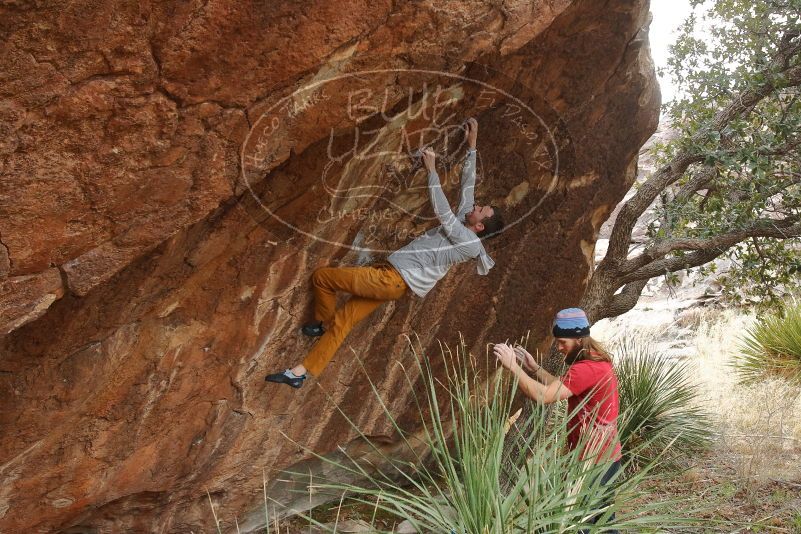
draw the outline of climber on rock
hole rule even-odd
[[[478,259],[477,271],[481,275],[486,275],[494,264],[482,245],[482,240],[498,234],[504,226],[500,211],[494,206],[482,206],[474,204],[474,191],[476,176],[476,148],[478,124],[474,118],[466,120],[466,134],[469,148],[462,172],[460,200],[455,215],[450,207],[435,169],[435,152],[429,148],[421,152],[428,174],[428,186],[431,203],[440,225],[426,232],[387,258],[388,263],[377,266],[349,267],[325,267],[317,269],[312,276],[314,295],[314,322],[304,325],[301,330],[307,336],[320,337],[301,364],[266,377],[267,381],[286,384],[299,389],[309,373],[318,377],[353,327],[386,301],[401,299],[410,290],[422,299],[453,265],[473,259]],[[351,296],[340,310],[335,309],[336,291],[348,292]]]

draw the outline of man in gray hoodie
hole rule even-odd
[[[439,177],[435,169],[435,152],[429,148],[421,154],[428,173],[428,187],[432,206],[440,225],[426,232],[388,257],[388,264],[379,266],[324,268],[317,269],[312,276],[315,299],[315,321],[302,327],[302,332],[306,335],[320,338],[302,362],[293,368],[266,376],[267,381],[286,384],[296,388],[302,387],[308,371],[316,376],[320,374],[352,328],[384,302],[401,298],[410,290],[422,299],[446,273],[452,265],[473,259],[478,259],[477,272],[485,276],[494,264],[482,245],[482,239],[496,235],[505,227],[500,212],[495,206],[481,206],[473,204],[476,175],[476,149],[478,122],[471,117],[466,123],[466,133],[469,148],[462,172],[460,200],[455,214],[452,210],[442,189]],[[352,296],[341,309],[335,310],[336,291],[348,292]]]

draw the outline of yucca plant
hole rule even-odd
[[[760,379],[770,377],[778,377],[801,383],[801,300],[793,299],[779,312],[760,319],[747,330],[740,343],[740,353],[736,358],[734,364],[742,383],[752,383]]]
[[[663,466],[673,463],[679,456],[692,454],[708,447],[713,437],[710,418],[700,407],[700,390],[691,380],[691,369],[686,362],[671,360],[665,354],[653,349],[649,341],[630,334],[615,341],[610,347],[614,357],[614,366],[619,385],[619,397],[621,409],[624,413],[619,419],[619,433],[624,455],[633,468],[651,461],[658,455],[662,455]]]
[[[415,391],[411,375],[420,376],[425,386],[423,395],[414,398],[421,415],[423,431],[418,433],[431,455],[406,462],[383,459],[394,467],[395,473],[376,473],[355,459],[343,462],[309,452],[321,460],[348,471],[364,482],[316,481],[315,490],[347,495],[349,500],[367,504],[413,524],[419,532],[481,534],[575,532],[590,526],[590,518],[597,517],[596,526],[641,532],[646,525],[668,526],[689,522],[659,511],[676,509],[674,503],[656,502],[634,510],[621,509],[620,504],[631,500],[657,461],[644,465],[634,474],[614,481],[618,499],[611,501],[599,482],[608,465],[588,462],[580,459],[577,451],[565,452],[566,427],[569,414],[552,415],[549,422],[543,409],[535,409],[528,427],[534,430],[524,437],[525,444],[517,458],[504,458],[504,436],[509,427],[509,418],[516,386],[507,373],[496,372],[494,359],[485,354],[482,364],[466,354],[463,347],[455,354],[443,348],[446,375],[441,382],[435,376],[429,359],[415,353],[416,373],[405,373],[410,389]],[[375,399],[385,410],[385,414],[402,440],[410,440],[409,435],[398,426],[374,386]],[[510,475],[517,482],[505,492],[501,480]],[[652,446],[646,435],[642,443]],[[407,441],[410,450],[416,449]]]

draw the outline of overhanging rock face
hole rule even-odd
[[[416,333],[426,354],[439,354],[437,339],[454,345],[461,331],[470,350],[483,354],[485,343],[526,334],[541,340],[556,309],[577,303],[590,268],[597,230],[633,181],[638,149],[656,128],[660,98],[647,45],[647,1],[466,2],[285,2],[277,5],[223,0],[203,3],[142,2],[46,3],[0,8],[0,129],[0,397],[0,532],[201,532],[213,529],[206,488],[225,517],[250,514],[258,502],[263,476],[294,465],[306,456],[291,440],[324,454],[354,439],[354,433],[329,403],[335,402],[371,436],[392,436],[391,429],[371,395],[367,374],[404,424],[415,425],[409,388],[397,362],[408,363],[407,337]],[[478,201],[502,207],[510,227],[486,246],[497,264],[488,277],[479,277],[472,262],[455,267],[424,300],[410,298],[384,305],[354,330],[316,385],[297,391],[264,384],[263,375],[298,361],[310,346],[297,329],[310,315],[310,275],[315,267],[378,260],[433,224],[419,161],[411,155],[420,144],[435,144],[445,189],[454,201],[463,150],[458,124],[472,114],[480,120]]]

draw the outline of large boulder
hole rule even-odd
[[[0,6],[0,215],[0,454],[0,532],[200,532],[213,530],[206,489],[225,517],[249,515],[260,507],[262,478],[309,459],[299,444],[325,455],[357,437],[331,403],[335,403],[370,436],[392,442],[393,432],[370,390],[371,379],[400,423],[414,428],[416,418],[410,390],[398,362],[409,363],[408,336],[418,335],[422,351],[441,369],[437,339],[455,345],[461,332],[470,351],[484,355],[486,343],[526,334],[543,341],[555,310],[578,302],[592,265],[598,229],[634,180],[638,150],[657,126],[660,98],[647,42],[648,1],[388,2],[321,0],[313,2],[98,2],[20,2]],[[412,154],[421,143],[436,143],[447,193],[454,198],[463,151],[457,126],[469,114],[480,120],[478,201],[491,201],[505,211],[509,229],[486,246],[497,264],[488,277],[477,276],[474,262],[456,266],[424,300],[413,297],[384,305],[354,330],[323,375],[299,391],[264,383],[264,375],[298,361],[311,344],[297,330],[310,315],[310,273],[318,266],[375,261],[433,224],[420,163]]]

